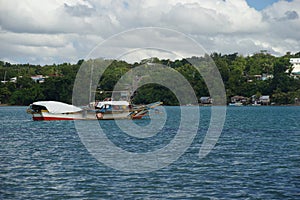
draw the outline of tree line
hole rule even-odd
[[[149,63],[155,63],[167,66],[175,70],[184,76],[192,86],[198,99],[203,96],[209,96],[209,92],[202,76],[194,67],[195,63],[202,63],[212,59],[219,71],[224,82],[228,103],[231,97],[237,95],[246,97],[268,95],[271,97],[271,101],[277,104],[294,104],[296,99],[300,99],[300,79],[289,76],[292,69],[290,58],[300,58],[300,52],[295,54],[287,53],[283,56],[279,57],[274,56],[264,51],[252,55],[244,56],[237,53],[227,54],[214,53],[200,57],[194,57],[177,60],[160,59],[156,58],[147,59],[131,64],[124,61],[117,60],[113,60],[100,78],[97,88],[104,91],[109,91],[113,90],[115,85],[122,76],[131,69],[138,66]],[[88,63],[89,61],[80,60],[75,64],[65,63],[48,65],[16,64],[0,61],[0,100],[1,104],[18,105],[28,105],[34,101],[47,100],[54,100],[68,103],[72,103],[72,94],[74,82],[78,71],[83,63]],[[165,105],[177,105],[178,101],[173,93],[165,87],[157,84],[148,84],[138,88],[132,101],[138,104],[149,103],[157,101],[163,101]],[[46,77],[43,82],[34,81],[31,76],[42,75]],[[98,94],[95,96],[100,99],[110,95],[106,93]],[[14,77],[18,77],[14,82],[10,79]],[[209,64],[203,66],[209,68]],[[260,78],[265,76],[265,79]]]

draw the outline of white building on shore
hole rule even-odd
[[[290,62],[292,65],[292,69],[293,67],[291,74],[291,76],[295,77],[296,79],[296,77],[300,78],[300,58],[292,58],[291,57]]]

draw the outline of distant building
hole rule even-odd
[[[296,66],[300,67],[300,58],[291,58],[290,61],[291,64],[293,64],[293,67],[297,67]]]
[[[253,75],[254,79],[258,80],[262,80],[262,75]]]
[[[11,77],[9,81],[4,81],[6,80],[2,81],[1,82],[1,83],[5,83],[4,84],[8,82],[15,83],[17,82],[17,77],[12,77],[12,79]]]
[[[270,103],[270,96],[268,95],[264,95],[260,97],[259,100],[260,104],[263,105],[269,105]]]
[[[232,97],[231,98],[231,103],[239,103],[246,104],[248,99],[246,98],[248,97],[240,96],[234,96]]]
[[[201,97],[200,99],[200,103],[203,104],[211,104],[213,101],[211,97]]]
[[[260,75],[258,74],[256,75],[250,76],[250,79],[247,80],[247,82],[253,82],[253,80],[264,81],[269,80],[267,79],[272,79],[274,76],[271,74],[264,74]]]
[[[11,79],[10,77],[10,82],[15,83],[17,82],[17,77],[12,77]]]
[[[263,80],[264,81],[269,79],[273,79],[274,76],[271,74],[262,74],[261,80]]]
[[[36,76],[31,76],[31,79],[37,83],[43,83],[44,82],[46,77],[45,77],[42,75],[34,75]]]
[[[292,69],[293,67],[291,74],[292,77],[296,78],[300,78],[300,58],[292,58],[291,57],[290,62],[292,65]]]

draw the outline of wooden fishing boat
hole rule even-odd
[[[30,104],[27,110],[27,113],[32,114],[33,120],[96,120],[102,120],[125,119],[142,119],[143,117],[148,115],[150,109],[152,109],[162,104],[162,102],[156,102],[151,104],[145,105],[136,106],[127,101],[116,101],[109,99],[103,101],[91,103],[89,106],[81,107],[76,106],[60,102],[54,101],[40,101]]]

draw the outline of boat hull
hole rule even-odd
[[[89,118],[82,113],[77,113],[65,114],[63,113],[61,114],[45,112],[40,112],[42,113],[36,113],[32,114],[33,118],[33,120],[37,121],[48,120],[46,121],[59,120],[80,120],[87,119]],[[97,119],[95,115],[93,117],[95,119]],[[89,116],[91,117],[93,116]]]
[[[95,105],[82,108],[60,102],[52,101],[38,101],[40,102],[35,102],[30,105],[27,110],[27,114],[32,114],[33,120],[37,121],[48,120],[46,121],[61,120],[104,120],[127,119],[140,119],[147,115],[148,115],[150,109],[152,109],[162,104],[162,102],[156,102],[148,105],[136,106],[132,107],[128,102],[124,101],[103,101],[98,103],[96,107]]]
[[[229,103],[229,106],[243,106],[243,104],[241,103]]]
[[[149,113],[147,112],[136,113],[135,115],[130,115],[130,112],[112,113],[89,113],[85,112],[75,113],[64,113],[60,114],[54,113],[44,112],[40,112],[42,113],[36,113],[32,114],[34,122],[35,121],[42,121],[67,120],[101,120],[130,119],[140,119],[147,115]]]

